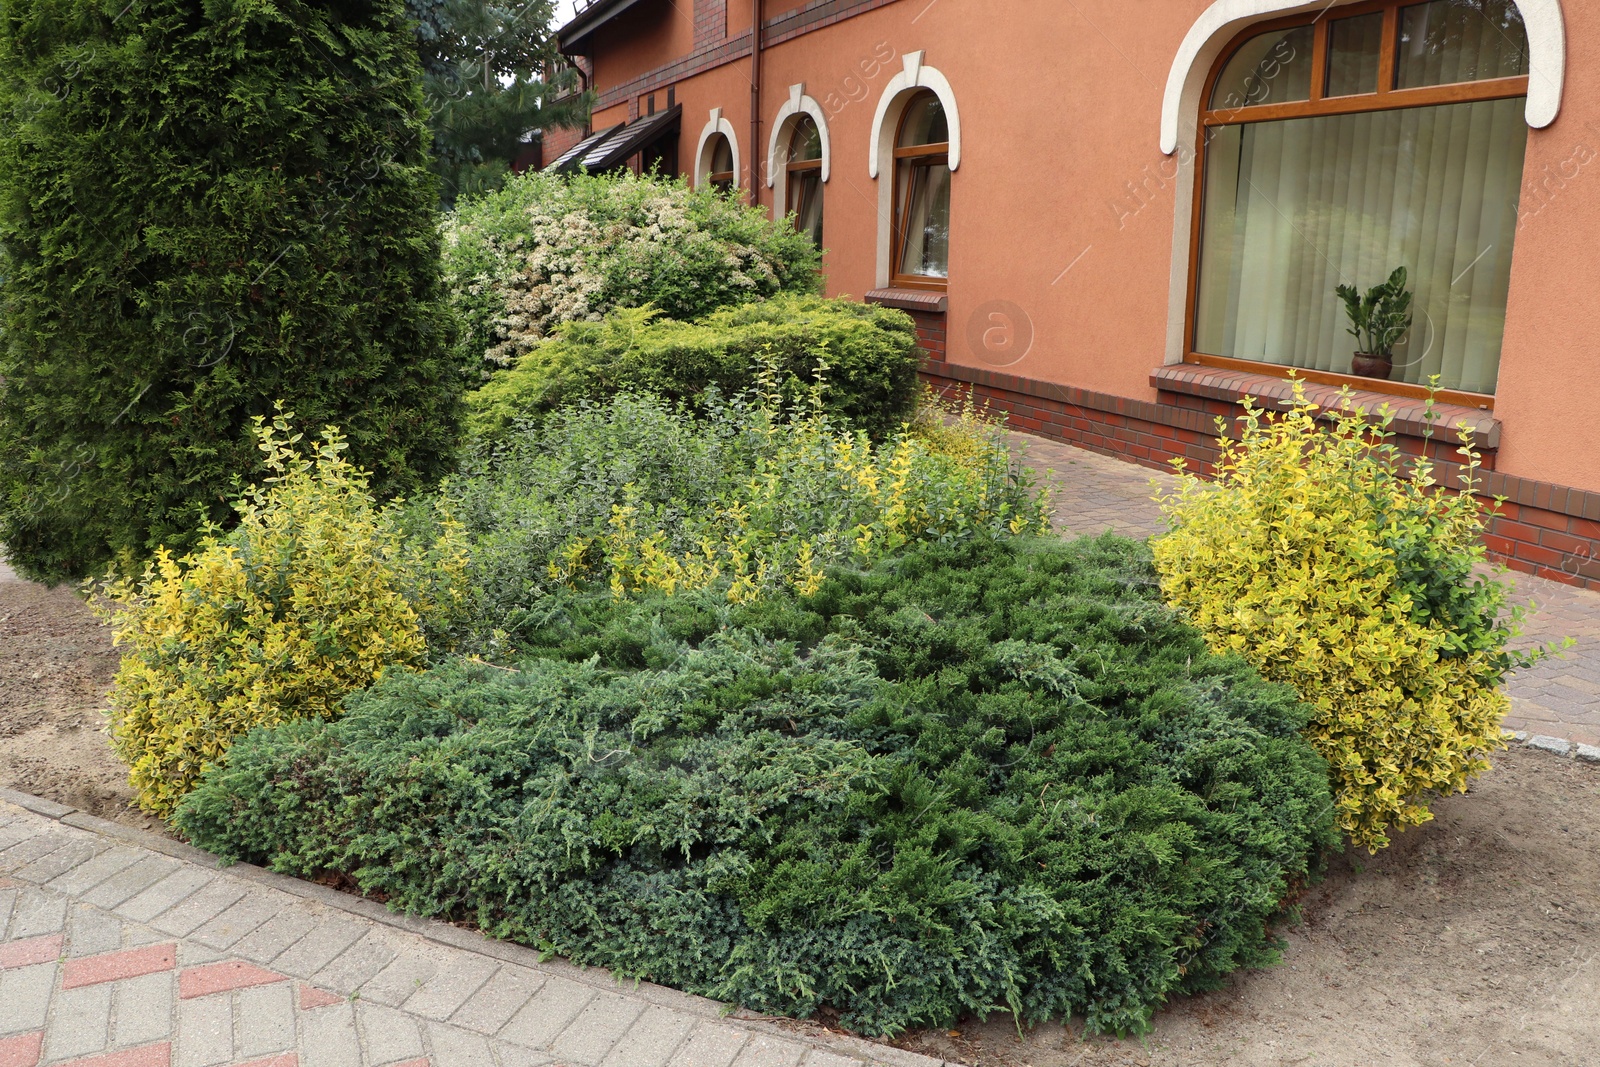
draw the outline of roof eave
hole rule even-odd
[[[556,37],[559,50],[566,55],[581,54],[581,48],[597,29],[636,4],[640,0],[597,0],[588,7],[577,13],[571,21],[557,31]]]

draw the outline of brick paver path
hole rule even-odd
[[[936,1060],[814,1030],[802,1033],[757,1018],[723,1018],[719,1004],[657,987],[615,983],[603,972],[538,961],[532,952],[449,926],[389,914],[376,904],[245,866],[217,870],[211,858],[172,842],[15,794],[0,795],[0,1067],[210,1067],[534,1067],[547,1064],[636,1067],[857,1067],[865,1063],[938,1067]]]
[[[1508,687],[1513,711],[1506,724],[1510,729],[1600,746],[1600,594],[1523,574],[1514,574],[1515,601],[1531,608],[1521,645],[1530,647],[1572,637],[1578,642],[1560,658],[1552,657],[1512,679]],[[1051,486],[1055,492],[1053,519],[1058,529],[1069,535],[1097,535],[1109,529],[1130,537],[1148,537],[1164,529],[1160,513],[1151,498],[1155,484],[1170,489],[1177,480],[1170,474],[1054,441],[1022,434],[1011,434],[1014,441],[1027,447],[1027,461]]]

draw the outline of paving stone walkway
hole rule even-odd
[[[1560,657],[1553,657],[1513,677],[1508,687],[1513,709],[1505,724],[1510,729],[1600,747],[1600,594],[1523,574],[1512,574],[1516,586],[1515,601],[1531,609],[1520,645],[1528,648],[1572,637],[1577,643]],[[1109,530],[1131,537],[1147,537],[1163,531],[1164,523],[1152,497],[1155,487],[1172,488],[1176,477],[1141,465],[1039,437],[1013,433],[1013,441],[1027,447],[1027,461],[1055,490],[1053,518],[1058,529],[1069,535],[1097,535]]]
[[[583,970],[447,925],[392,915],[376,904],[244,865],[218,870],[212,858],[172,841],[74,813],[72,809],[0,790],[0,1067],[212,1067],[536,1067],[547,1064],[626,1067],[939,1067],[935,1060],[820,1031],[799,1031],[754,1017],[723,1017],[720,1004],[658,987],[615,983],[604,971]]]

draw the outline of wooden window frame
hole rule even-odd
[[[1196,351],[1197,311],[1209,131],[1222,127],[1306,117],[1354,114],[1523,97],[1528,94],[1528,75],[1405,89],[1396,88],[1398,74],[1400,11],[1427,0],[1371,0],[1322,10],[1308,23],[1307,13],[1252,24],[1230,40],[1213,65],[1204,84],[1194,166],[1194,187],[1185,329],[1185,363],[1270,374],[1285,374],[1292,370],[1304,380],[1412,398],[1427,398],[1428,387],[1330,372],[1299,369],[1279,364],[1207,355]],[[1290,103],[1253,105],[1212,109],[1211,104],[1218,80],[1240,46],[1259,34],[1308,26],[1313,28],[1310,100]],[[1376,93],[1327,97],[1329,30],[1333,21],[1378,12],[1385,14]],[[1444,389],[1433,394],[1438,400],[1493,411],[1495,395]]]
[[[923,275],[904,274],[900,271],[909,226],[910,198],[902,190],[910,191],[911,183],[901,181],[902,167],[949,166],[949,142],[907,147],[898,147],[905,125],[919,102],[930,98],[944,104],[931,89],[921,89],[908,99],[896,126],[890,178],[893,183],[892,196],[893,227],[891,244],[890,287],[945,292],[948,288],[948,277],[939,278]]]
[[[796,216],[796,229],[799,227],[798,210],[800,206],[798,199],[800,183],[796,181],[797,176],[812,171],[821,172],[823,160],[820,155],[814,160],[796,161],[794,147],[801,133],[808,125],[821,136],[821,132],[814,119],[803,113],[795,123],[788,139],[788,151],[785,167],[786,176],[785,180],[786,214]],[[822,197],[822,183],[818,182],[817,196]]]

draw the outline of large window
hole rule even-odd
[[[810,115],[802,115],[794,124],[785,165],[786,212],[794,216],[798,230],[807,234],[818,247],[822,246],[823,220],[822,145],[820,129]]]
[[[906,104],[895,142],[894,209],[895,226],[893,258],[895,284],[931,288],[944,288],[948,272],[951,169],[949,165],[949,129],[944,109],[934,92],[921,92]]]
[[[1341,283],[1368,290],[1403,265],[1414,297],[1414,325],[1394,350],[1392,380],[1417,386],[1436,374],[1445,390],[1492,395],[1498,371],[1527,133],[1522,111],[1528,83],[1528,43],[1521,17],[1513,0],[1438,0],[1412,4],[1391,2],[1350,6],[1257,27],[1226,51],[1214,70],[1201,125],[1199,240],[1195,250],[1191,360],[1220,364],[1264,363],[1334,374],[1350,373],[1356,345],[1335,289]]]

